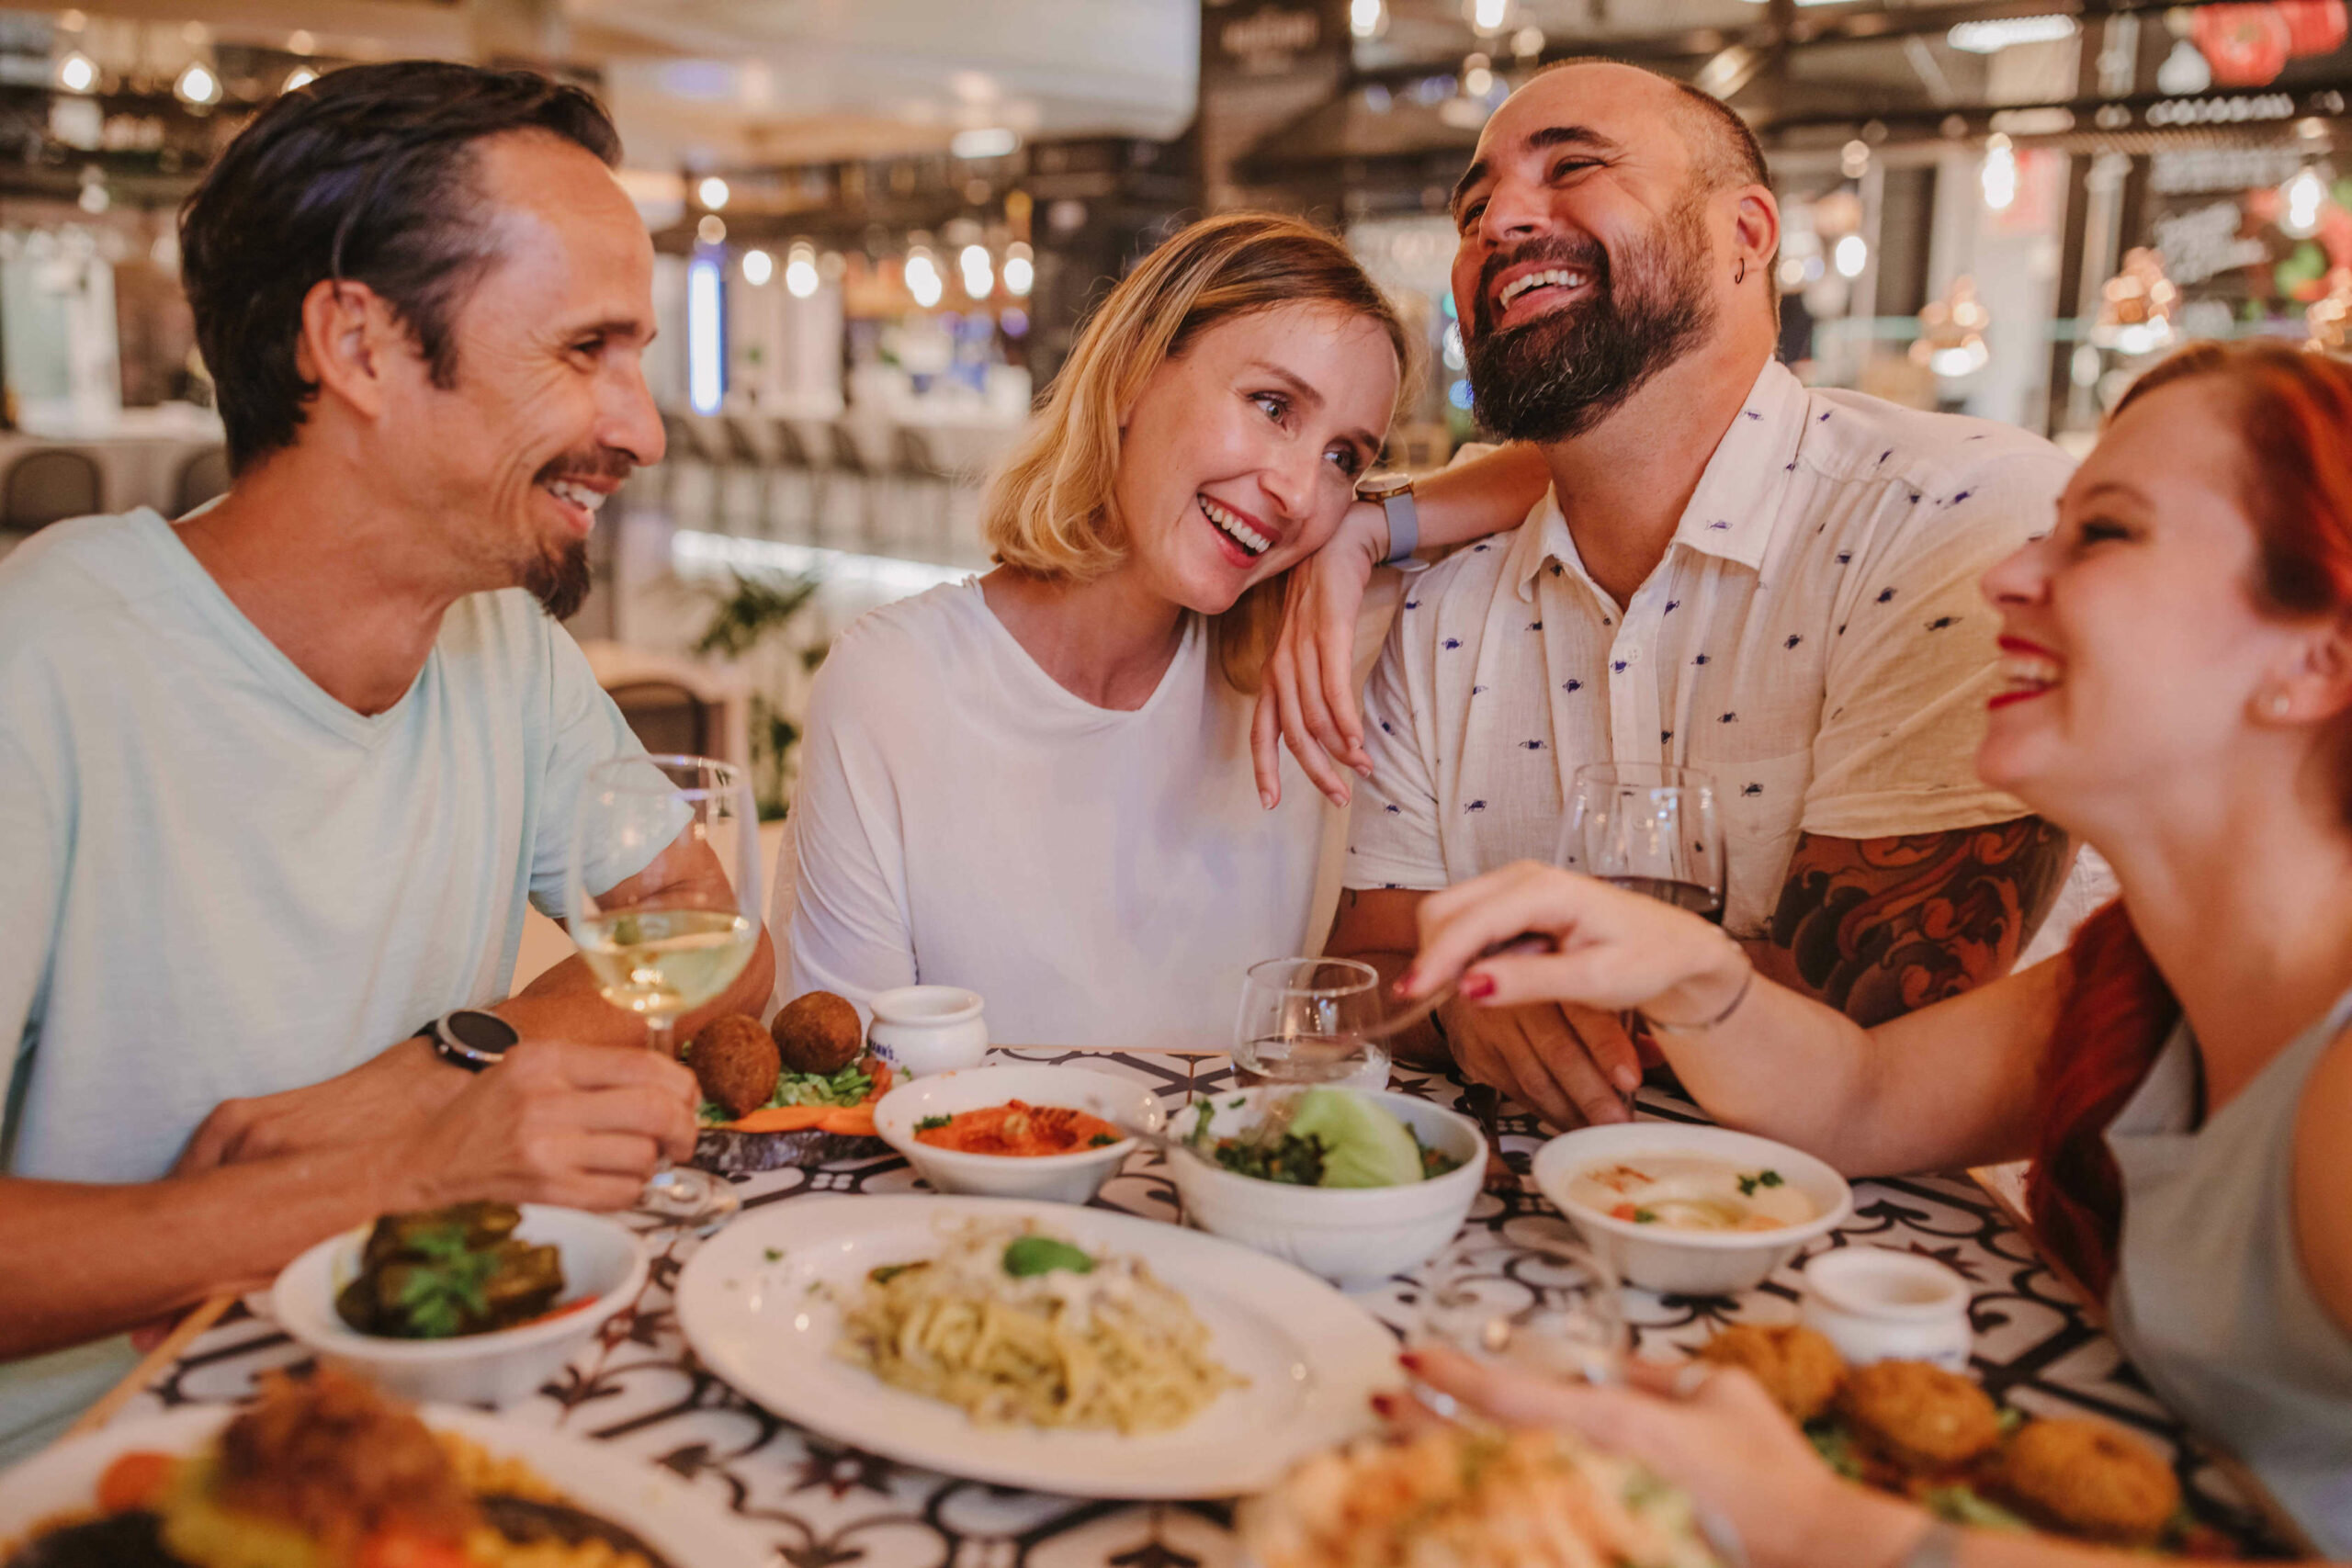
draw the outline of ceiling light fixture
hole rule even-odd
[[[1850,280],[1860,277],[1868,265],[1869,248],[1866,242],[1859,234],[1849,234],[1838,241],[1833,253],[1834,265],[1840,276]]]
[[[965,294],[972,299],[980,300],[987,299],[993,291],[995,283],[992,258],[984,244],[973,243],[964,247],[957,256]]]
[[[754,248],[745,252],[741,260],[741,270],[745,282],[754,288],[763,287],[771,281],[775,269],[774,257],[764,249]]]
[[[727,206],[731,194],[728,183],[720,176],[714,175],[703,178],[696,186],[696,194],[701,205],[714,212],[721,210]]]
[[[1009,249],[1002,271],[1004,283],[1008,293],[1017,298],[1024,298],[1030,294],[1035,282],[1035,270],[1031,248],[1026,243],[1015,242]]]
[[[1386,29],[1388,18],[1385,0],[1350,0],[1350,28],[1352,37],[1361,39],[1370,39],[1381,36]]]
[[[220,84],[212,71],[199,62],[190,62],[175,83],[174,92],[182,101],[190,105],[209,106],[217,102],[220,96]]]
[[[959,131],[951,138],[950,151],[955,157],[969,160],[1006,156],[1014,152],[1020,144],[1018,134],[1009,128],[985,128]]]
[[[2080,27],[2075,17],[2064,15],[2045,15],[1960,22],[1950,28],[1945,39],[1950,47],[1966,52],[1988,55],[2017,45],[2064,41],[2076,36]]]
[[[80,50],[68,51],[57,63],[55,74],[58,85],[66,91],[78,94],[86,94],[96,86],[98,79],[98,71],[95,62]]]
[[[1986,207],[1996,212],[2007,211],[2014,203],[2018,193],[2019,167],[2010,139],[2005,134],[1996,132],[1988,140],[1981,174],[1982,191]]]
[[[905,265],[904,276],[907,288],[919,307],[928,310],[939,304],[944,294],[944,283],[937,269],[936,262],[927,250],[918,249],[910,254]]]

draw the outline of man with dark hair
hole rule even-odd
[[[533,74],[407,62],[339,71],[274,102],[221,154],[183,214],[183,264],[200,342],[220,389],[235,478],[223,499],[174,524],[148,511],[52,525],[0,565],[0,1035],[16,1043],[0,1156],[0,1457],[35,1441],[129,1366],[124,1331],[270,1273],[308,1244],[383,1212],[477,1199],[626,1208],[659,1156],[692,1148],[692,1075],[642,1049],[643,1026],[601,999],[577,957],[508,997],[526,901],[561,916],[572,809],[591,765],[640,750],[562,628],[597,506],[663,443],[639,362],[652,330],[650,241],[612,172],[617,138],[592,98]],[[685,844],[591,869],[620,895],[724,884],[707,849]],[[766,943],[714,1011],[761,1010],[774,969]]]
[[[1778,210],[1753,137],[1731,111],[1685,85],[1631,65],[1583,61],[1543,73],[1497,110],[1453,199],[1460,240],[1453,277],[1476,413],[1486,428],[1526,446],[1422,486],[1423,537],[1447,543],[1503,524],[1548,479],[1548,493],[1515,533],[1461,551],[1410,582],[1365,697],[1361,747],[1327,716],[1318,738],[1369,780],[1354,795],[1344,893],[1329,949],[1399,973],[1416,947],[1416,908],[1428,892],[1520,858],[1552,858],[1573,773],[1586,762],[1684,764],[1713,775],[1728,840],[1725,925],[1769,974],[1872,1023],[2007,973],[2049,909],[2071,858],[2066,839],[1975,779],[1973,760],[1998,658],[1976,579],[2047,523],[2070,466],[2047,442],[2007,427],[1804,387],[1776,360]],[[1638,1072],[1634,1047],[1615,1018],[1548,1007],[1493,1010],[1464,1002],[1405,1047],[1494,1084],[1558,1123],[1622,1119]]]

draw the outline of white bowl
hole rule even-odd
[[[593,1294],[593,1303],[550,1319],[489,1333],[435,1340],[412,1340],[360,1334],[335,1314],[334,1295],[359,1272],[362,1251],[371,1227],[361,1227],[320,1243],[283,1269],[271,1292],[271,1314],[286,1332],[318,1356],[411,1401],[498,1405],[528,1397],[612,1316],[635,1300],[647,1280],[648,1262],[638,1235],[616,1220],[579,1211],[541,1205],[524,1205],[516,1235],[534,1244],[558,1246],[565,1280],[564,1301]]]
[[[1164,1125],[1165,1116],[1150,1089],[1134,1080],[1077,1066],[998,1064],[907,1079],[881,1098],[874,1107],[876,1130],[934,1190],[945,1193],[1084,1203],[1091,1199],[1137,1145],[1133,1136],[1099,1148],[1052,1156],[1021,1156],[976,1154],[941,1148],[918,1140],[916,1128],[924,1119],[999,1106],[1016,1098],[1031,1105],[1081,1110],[1114,1123],[1156,1132]]]
[[[1178,1145],[1169,1162],[1190,1224],[1317,1273],[1345,1289],[1366,1287],[1411,1269],[1433,1256],[1457,1235],[1481,1187],[1487,1158],[1487,1145],[1473,1120],[1424,1100],[1397,1093],[1364,1093],[1411,1128],[1422,1144],[1461,1162],[1457,1169],[1424,1182],[1375,1189],[1329,1189],[1273,1182],[1239,1175]],[[1210,1136],[1232,1135],[1258,1120],[1260,1099],[1289,1089],[1262,1089],[1215,1097]],[[1196,1111],[1179,1111],[1181,1132],[1193,1134]]]
[[[1873,1246],[1850,1246],[1820,1253],[1804,1267],[1801,1322],[1826,1337],[1850,1366],[1887,1359],[1924,1359],[1955,1372],[1966,1371],[1973,1344],[1970,1289],[1962,1275],[1931,1258]]]
[[[1584,1128],[1555,1137],[1537,1152],[1532,1171],[1538,1187],[1625,1281],[1662,1293],[1720,1296],[1755,1288],[1814,1240],[1840,1224],[1851,1213],[1851,1189],[1834,1168],[1800,1150],[1765,1138],[1715,1127],[1660,1122],[1647,1122]],[[1648,1156],[1705,1157],[1747,1168],[1765,1166],[1779,1171],[1815,1204],[1817,1217],[1804,1224],[1765,1232],[1697,1232],[1628,1222],[1571,1201],[1568,1189],[1576,1178],[1591,1167]]]

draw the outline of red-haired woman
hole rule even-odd
[[[1514,866],[1430,898],[1422,908],[1422,952],[1404,987],[1419,995],[1466,968],[1464,990],[1498,1006],[1548,997],[1645,1012],[1689,1090],[1721,1122],[1791,1142],[1857,1175],[1947,1169],[2033,1156],[2033,1215],[2045,1238],[2107,1299],[2120,1344],[2166,1402],[2252,1464],[2325,1552],[2352,1558],[2352,365],[2277,347],[2194,346],[2164,362],[2136,385],[2061,501],[2055,530],[1988,573],[1984,588],[2004,618],[2005,680],[1977,761],[1983,775],[2108,856],[2122,892],[2059,959],[1871,1031],[1754,976],[1737,946],[1695,916],[1550,868]],[[1436,1354],[1427,1373],[1520,1419],[1556,1419],[1640,1452],[1740,1526],[1756,1567],[1883,1568],[1902,1561],[2062,1565],[2098,1555],[2041,1540],[1936,1533],[1917,1508],[1842,1489],[1743,1376],[1723,1373],[1680,1402],[1625,1391],[1498,1386],[1468,1362]],[[1555,934],[1559,955],[1475,961],[1487,943],[1530,929]]]

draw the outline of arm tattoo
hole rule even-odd
[[[1794,852],[1768,938],[1782,961],[1772,966],[1867,1028],[2006,975],[2048,914],[2073,861],[2073,848],[2063,830],[2030,817],[1973,829],[1858,840],[1804,835]]]

